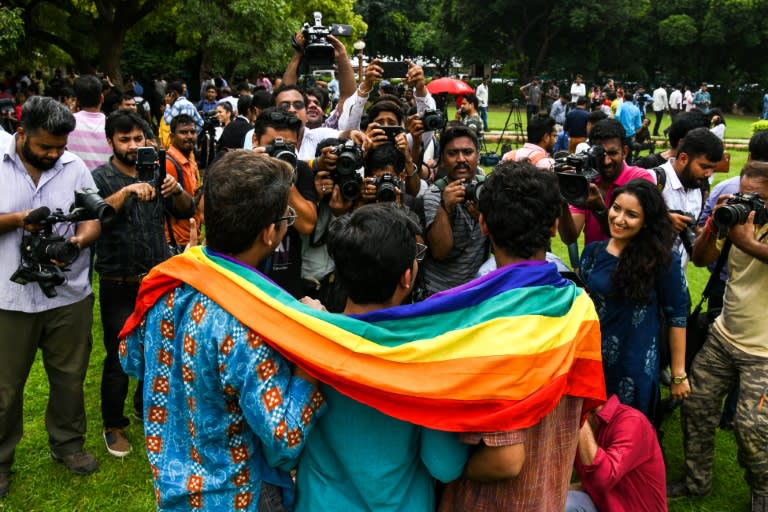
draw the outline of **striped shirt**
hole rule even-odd
[[[440,261],[430,257],[424,260],[423,268],[427,292],[431,294],[461,285],[473,279],[485,259],[486,241],[480,230],[479,222],[473,218],[463,204],[458,204],[449,216],[451,222],[453,235],[453,245],[447,257]],[[436,185],[432,185],[424,195],[425,231],[429,230],[436,218],[440,204],[442,192]]]
[[[69,134],[67,149],[81,158],[87,167],[91,171],[107,162],[113,153],[107,141],[105,130],[106,116],[100,112],[80,111],[74,114],[76,121],[76,129]]]
[[[506,432],[461,434],[460,439],[468,444],[478,445],[481,441],[487,446],[498,447],[524,443],[525,462],[521,471],[516,478],[491,482],[483,482],[460,479],[448,485],[442,498],[438,512],[458,512],[462,511],[485,512],[512,512],[519,511],[560,512],[564,511],[578,440],[582,402],[581,398],[565,396],[554,409],[537,424],[527,429]]]

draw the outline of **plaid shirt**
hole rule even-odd
[[[178,98],[172,105],[167,106],[163,116],[165,121],[169,126],[175,117],[181,114],[186,114],[194,119],[196,126],[196,130],[198,134],[201,132],[204,122],[197,109],[189,100],[182,96]]]
[[[479,444],[482,440],[487,446],[496,447],[525,443],[525,461],[521,472],[516,478],[492,482],[481,482],[462,479],[455,481],[446,487],[438,512],[510,512],[519,511],[560,512],[564,510],[577,445],[582,405],[582,399],[566,396],[540,423],[527,429],[507,432],[461,434],[461,440],[468,444]]]

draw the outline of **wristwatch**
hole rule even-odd
[[[684,374],[680,376],[673,376],[671,380],[673,384],[681,384],[687,380],[687,374]]]

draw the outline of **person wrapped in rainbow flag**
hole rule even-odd
[[[255,270],[259,258],[265,258],[293,218],[285,212],[288,197],[277,187],[249,187],[244,183],[229,191],[231,204],[225,206],[220,181],[227,172],[231,181],[247,182],[248,176],[281,174],[259,157],[231,152],[208,172],[204,200],[208,247],[196,247],[154,268],[143,282],[135,310],[122,331],[121,359],[127,373],[145,381],[145,432],[158,498],[162,510],[199,503],[210,510],[217,498],[242,505],[262,499],[253,477],[282,488],[289,501],[290,485],[283,470],[291,467],[309,429],[326,407],[313,386],[315,378],[347,396],[395,418],[433,429],[455,432],[490,432],[526,429],[538,424],[568,396],[584,400],[584,413],[605,400],[598,319],[589,297],[542,259],[549,239],[523,257],[499,258],[509,248],[494,243],[499,269],[456,289],[437,294],[422,303],[394,307],[356,316],[333,314],[302,304]],[[214,461],[200,454],[203,432],[213,437],[224,416],[237,420],[226,434],[227,460]],[[248,349],[270,353],[253,366],[229,358]],[[210,469],[217,461],[237,468],[232,478],[217,479]],[[500,194],[511,185],[520,164],[513,170],[501,171],[497,181]],[[235,223],[252,245],[223,251],[232,242]],[[206,417],[200,403],[219,393],[223,406],[206,405],[221,417]],[[282,382],[266,388],[255,380],[282,375]],[[263,207],[271,203],[273,213],[259,210],[261,222],[252,222],[253,211]],[[554,191],[560,209],[555,177],[538,189]],[[492,187],[495,173],[480,196],[481,208]],[[170,471],[167,466],[182,457],[184,470]],[[198,374],[189,367],[201,359],[208,365]],[[188,451],[179,455],[170,452],[181,445]],[[286,360],[298,366],[292,377]],[[221,215],[218,210],[237,211],[233,216]],[[554,234],[555,218],[545,233]]]

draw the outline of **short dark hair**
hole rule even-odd
[[[768,161],[762,161],[753,159],[746,162],[740,174],[741,178],[747,177],[747,178],[768,180]]]
[[[217,91],[216,85],[210,84],[206,86],[205,90],[206,92],[212,89],[215,91]]]
[[[180,114],[172,119],[170,126],[170,132],[175,133],[177,126],[181,124],[191,124],[196,125],[194,118],[187,114]]]
[[[380,100],[377,101],[369,108],[367,113],[369,121],[373,121],[380,113],[385,111],[393,113],[402,125],[405,116],[401,106],[393,101],[385,100]]]
[[[474,130],[464,125],[459,124],[457,125],[447,125],[440,135],[440,156],[441,158],[448,144],[455,139],[459,138],[466,137],[471,139],[476,149],[479,149],[479,141]]]
[[[400,278],[406,270],[412,267],[416,253],[416,236],[420,231],[420,227],[400,209],[390,204],[378,203],[363,206],[354,211],[352,215],[339,218],[331,227],[329,231],[327,244],[330,255],[334,260],[341,285],[346,289],[349,298],[357,304],[375,304],[385,302],[391,298],[397,287]]]
[[[327,90],[319,87],[310,87],[304,93],[305,97],[312,96],[318,99],[322,110],[324,111],[328,108],[330,101],[329,95]]]
[[[33,134],[41,130],[55,136],[67,135],[75,129],[76,121],[74,116],[67,106],[50,97],[36,96],[31,97],[24,102],[22,109],[22,115],[20,123],[22,127],[29,134]]]
[[[544,172],[528,162],[507,161],[499,164],[485,181],[480,191],[479,207],[489,231],[491,239],[495,245],[509,255],[527,259],[538,251],[549,247],[552,228],[560,213],[561,201],[558,182],[554,173]]]
[[[587,100],[586,96],[579,96],[577,99],[576,103],[577,107],[579,105],[587,105]]]
[[[555,124],[555,120],[548,116],[535,115],[528,121],[527,132],[528,143],[537,144],[541,142],[544,136],[548,135],[554,130]]]
[[[249,248],[264,229],[284,215],[288,202],[288,194],[292,181],[293,170],[286,162],[246,150],[234,150],[226,153],[206,171],[206,180],[204,184],[204,210],[207,244],[211,249],[228,254],[239,253]]]
[[[748,148],[751,159],[757,161],[768,161],[768,131],[761,131],[753,134],[749,142]]]
[[[273,90],[272,95],[272,104],[277,107],[277,99],[280,94],[284,92],[294,90],[299,92],[302,96],[304,102],[307,103],[307,98],[305,92],[300,88],[296,85],[292,84],[285,84]]]
[[[709,116],[699,110],[687,112],[682,112],[676,115],[669,129],[668,135],[671,148],[677,148],[680,141],[691,130],[701,127],[709,127],[710,123]]]
[[[593,111],[588,114],[587,121],[593,125],[599,121],[609,118],[607,114],[601,110],[598,109]]]
[[[590,143],[594,144],[603,142],[614,139],[618,139],[623,146],[626,134],[625,130],[620,122],[615,119],[604,119],[593,124],[589,136]]]
[[[315,156],[318,157],[322,155],[322,150],[327,147],[336,146],[344,143],[346,139],[334,138],[336,137],[332,137],[321,140],[316,147]]]
[[[264,90],[258,90],[253,93],[251,108],[258,108],[259,110],[263,110],[272,106],[273,106],[272,94]]]
[[[167,92],[175,92],[180,95],[184,94],[183,93],[183,82],[178,80],[170,83],[167,87]]]
[[[705,156],[708,161],[713,162],[719,162],[723,157],[723,143],[718,137],[707,128],[702,127],[691,130],[687,133],[680,143],[677,154],[686,153],[691,159],[702,156]]]
[[[479,101],[475,93],[470,93],[465,95],[464,94],[464,99],[469,103],[473,105],[475,109],[479,109]]]
[[[239,97],[237,103],[237,110],[239,115],[246,115],[247,112],[251,107],[253,101],[253,97],[249,95],[243,95]]]
[[[267,128],[272,128],[276,130],[290,130],[298,135],[301,127],[301,121],[291,112],[282,110],[274,107],[270,107],[262,111],[254,122],[254,137],[259,138],[266,132]]]
[[[382,169],[389,165],[393,166],[396,173],[402,172],[405,165],[405,159],[401,151],[391,144],[383,144],[369,150],[366,156],[364,164],[364,170],[365,176],[372,176],[375,171]]]
[[[112,139],[117,132],[122,133],[127,133],[137,128],[141,129],[142,133],[146,133],[147,129],[146,123],[138,114],[132,110],[117,110],[108,115],[105,122],[105,131],[107,139]]]
[[[75,81],[73,85],[75,93],[79,106],[85,108],[89,108],[98,107],[101,102],[101,96],[103,91],[103,87],[101,82],[95,75],[88,74],[79,76]]]

